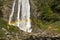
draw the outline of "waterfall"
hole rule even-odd
[[[17,25],[19,28],[19,23],[20,17],[19,19],[20,9],[20,5],[21,1],[19,0],[18,3],[18,8],[17,19],[18,22]]]
[[[9,25],[10,23],[11,22],[14,11],[14,7],[15,7],[16,0],[14,0],[13,6],[12,7],[12,11],[9,18]]]
[[[24,31],[27,32],[31,32],[32,31],[31,27],[30,16],[30,7],[29,0],[18,0],[14,0],[11,13],[9,17],[9,25],[11,25],[19,27],[19,29]],[[18,2],[18,5],[17,10],[18,8],[16,15],[17,15],[15,19],[15,22],[13,24],[10,22],[14,22],[11,20],[13,20],[14,10],[15,12],[16,1]]]

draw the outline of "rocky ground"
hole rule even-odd
[[[7,28],[2,28],[0,31],[0,39],[3,40],[40,40],[42,38],[43,39],[47,38],[47,39],[51,38],[50,39],[55,37],[59,38],[60,36],[60,34],[54,32],[48,31],[44,31],[36,32],[32,32],[30,33],[24,32],[21,30],[19,30],[19,28],[12,26],[11,25],[9,29],[9,27]]]
[[[57,33],[56,31],[57,29],[54,30],[50,27],[49,27],[45,30],[41,30],[39,27],[31,25],[34,26],[32,28],[32,32],[30,33],[24,32],[17,27],[11,25],[7,25],[9,24],[5,21],[0,19],[0,40],[40,40],[42,38],[44,40],[46,36],[47,39],[47,37],[50,38],[58,37],[59,38],[60,37],[60,33]]]
[[[0,39],[3,40],[1,39],[8,40],[40,40],[42,38],[43,40],[46,36],[46,38],[51,38],[58,37],[59,39],[60,35],[60,34],[56,33],[51,33],[51,31],[46,31],[42,32],[42,31],[34,33],[32,32],[30,33],[24,32],[21,30],[20,30],[16,27],[17,28],[13,28],[13,31],[10,27],[9,29],[2,28],[2,33],[4,30],[4,35],[6,36],[1,36]],[[1,33],[0,35],[2,35]],[[12,30],[12,31],[11,32],[11,30]]]

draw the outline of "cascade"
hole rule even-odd
[[[32,31],[31,27],[30,14],[30,7],[29,0],[14,0],[11,13],[9,17],[9,25],[17,26],[20,30],[22,30],[26,32],[31,32]]]

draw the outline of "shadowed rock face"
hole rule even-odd
[[[0,11],[0,18],[4,17],[3,16],[3,14],[1,10]]]
[[[31,18],[37,18],[36,14],[37,14],[36,10],[37,11],[36,5],[35,5],[33,0],[30,0],[31,10]]]
[[[13,1],[12,0],[7,2],[6,0],[6,2],[2,7],[3,19],[8,20],[10,12],[11,12],[12,5]]]

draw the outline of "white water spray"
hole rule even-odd
[[[13,6],[12,7],[12,11],[9,18],[9,24],[19,27],[20,29],[26,32],[31,32],[32,31],[31,27],[30,16],[30,7],[29,0],[14,0]],[[17,6],[18,10],[16,14],[17,16],[16,22],[12,24],[11,23],[14,12],[14,8],[15,8],[16,1],[18,1],[18,8]]]
[[[19,28],[19,24],[20,16],[19,18],[20,12],[20,8],[21,0],[19,0],[18,3],[18,8],[17,19],[18,22],[17,25]]]

